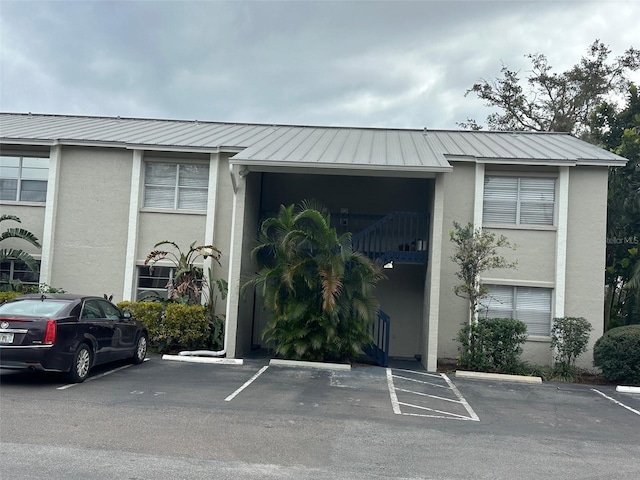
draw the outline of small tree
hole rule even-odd
[[[554,319],[551,338],[551,348],[556,350],[556,363],[562,366],[570,368],[574,368],[577,357],[585,352],[593,326],[584,318],[580,317],[563,317]]]
[[[488,270],[508,268],[516,268],[516,262],[509,262],[502,256],[498,254],[498,248],[505,248],[516,249],[513,245],[509,243],[506,237],[501,235],[497,238],[495,234],[480,228],[476,230],[471,222],[464,227],[454,221],[454,230],[450,231],[450,239],[455,245],[455,250],[451,258],[459,267],[456,277],[463,282],[454,287],[454,294],[469,301],[469,323],[473,323],[477,318],[479,303],[480,299],[489,293],[488,288],[482,284],[480,277],[482,273]]]

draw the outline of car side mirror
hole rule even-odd
[[[130,319],[131,317],[131,313],[128,311],[124,311],[122,315],[122,318],[126,319]]]

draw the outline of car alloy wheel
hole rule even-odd
[[[133,359],[134,363],[138,364],[143,362],[146,356],[148,342],[147,337],[143,332],[138,339],[135,352]]]
[[[73,365],[68,375],[70,382],[77,383],[83,382],[87,378],[91,365],[91,352],[86,344],[81,344],[75,354]]]
[[[90,363],[90,356],[89,352],[86,348],[82,348],[77,357],[76,366],[76,371],[79,377],[82,378],[86,377],[88,375]]]

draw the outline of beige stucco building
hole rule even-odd
[[[602,335],[607,187],[607,167],[623,165],[627,160],[565,134],[374,129],[288,126],[20,114],[0,114],[0,207],[2,214],[16,215],[42,242],[43,250],[24,248],[41,261],[39,281],[74,293],[114,294],[114,301],[135,299],[143,292],[158,290],[170,272],[167,267],[151,275],[142,263],[155,243],[167,239],[187,248],[191,243],[214,244],[223,251],[222,268],[215,267],[217,275],[228,279],[226,356],[239,357],[258,346],[265,315],[255,295],[240,295],[240,284],[254,272],[249,256],[262,217],[282,205],[313,197],[328,206],[339,229],[351,231],[360,250],[394,268],[385,270],[388,278],[376,290],[382,309],[390,318],[388,355],[399,357],[419,357],[428,370],[435,370],[437,357],[457,357],[456,333],[469,314],[467,304],[452,293],[456,280],[449,233],[454,222],[492,229],[518,246],[504,255],[518,263],[517,269],[487,272],[483,280],[493,291],[485,306],[487,315],[516,317],[527,323],[529,335],[524,358],[540,364],[551,363],[550,330],[553,317],[583,316],[593,324],[592,343]],[[2,265],[4,277],[19,278],[20,266],[11,262]],[[590,364],[590,353],[580,358],[585,367]]]

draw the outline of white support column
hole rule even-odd
[[[137,243],[139,227],[139,219],[140,199],[143,186],[142,182],[143,150],[134,150],[131,174],[131,178],[130,197],[128,219],[128,228],[124,282],[123,291],[123,300],[135,300],[135,282],[137,266],[136,265]]]
[[[236,188],[233,199],[233,203],[229,262],[228,292],[226,308],[226,319],[225,344],[224,348],[228,358],[234,358],[236,354],[236,338],[238,327],[241,277],[242,246],[244,231],[244,220],[246,196],[246,177],[240,175],[239,167],[236,165],[231,167],[231,174],[235,176],[236,182]]]
[[[58,144],[54,144],[50,150],[47,189],[42,245],[41,261],[39,283],[45,283],[50,285],[52,281],[52,271],[54,248],[57,211],[61,156],[62,156],[62,146]]]
[[[440,173],[436,175],[433,207],[432,220],[432,227],[431,250],[429,256],[429,273],[427,287],[429,290],[429,302],[426,320],[426,328],[427,336],[424,340],[426,351],[426,362],[423,361],[427,370],[434,372],[437,370],[439,324],[439,314],[441,263],[442,254],[444,209],[444,174]]]
[[[484,187],[485,165],[480,163],[475,163],[475,183],[474,206],[473,223],[475,229],[481,228],[483,224],[483,207]]]
[[[569,195],[569,167],[560,167],[560,172],[558,182],[557,205],[557,222],[555,276],[555,286],[554,317],[561,317],[565,316],[566,265],[567,248]]]
[[[210,154],[209,169],[208,198],[204,242],[205,245],[216,245],[215,227],[217,208],[217,193],[219,170],[219,153],[214,153]],[[205,278],[208,278],[208,273],[209,269],[213,269],[213,260],[209,258],[204,261]],[[203,303],[210,300],[203,295],[202,301]]]

